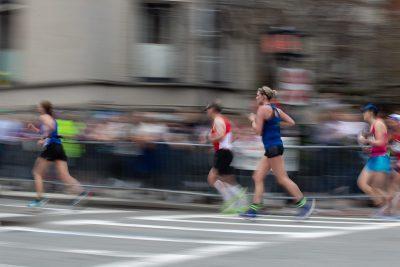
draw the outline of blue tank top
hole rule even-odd
[[[281,119],[279,113],[279,112],[275,106],[276,105],[270,104],[271,107],[273,112],[271,118],[268,119],[264,121],[264,123],[262,131],[262,139],[264,146],[266,149],[272,147],[272,146],[283,145],[282,139],[281,138],[280,125]]]
[[[58,125],[56,120],[54,118],[55,126],[54,130],[50,133],[45,142],[44,146],[47,146],[54,143],[55,144],[60,144],[62,143],[60,137],[58,133]],[[44,131],[44,127],[42,124],[42,134]]]

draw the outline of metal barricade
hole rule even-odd
[[[210,145],[159,142],[139,145],[131,142],[118,142],[114,143],[96,142],[79,142],[83,149],[80,157],[70,158],[69,162],[71,174],[87,185],[110,188],[146,188],[168,190],[180,190],[209,193],[214,191],[207,185],[207,175],[212,165],[213,155]],[[363,166],[364,161],[361,150],[356,146],[286,146],[286,152],[295,151],[296,156],[289,159],[296,162],[297,167],[289,172],[289,176],[295,181],[304,192],[337,194],[354,194],[359,192],[356,185],[356,179]],[[0,144],[0,176],[6,179],[23,179],[32,180],[31,172],[35,159],[39,152],[34,149],[35,144],[27,142]],[[253,187],[252,178],[252,170],[238,169],[236,173],[240,183],[251,191]],[[275,183],[275,179],[269,175],[266,180],[266,192],[282,192],[281,188]],[[56,181],[56,173],[50,171],[45,180]]]

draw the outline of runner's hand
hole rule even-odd
[[[366,139],[363,135],[359,135],[358,138],[358,142],[363,145],[369,144],[368,143],[368,139]]]
[[[38,129],[31,123],[30,122],[27,126],[28,129],[32,131],[36,131]]]
[[[250,113],[248,117],[248,118],[251,122],[255,121],[256,117],[257,116],[253,113]]]
[[[367,154],[371,154],[371,147],[363,147],[362,149],[363,153]]]
[[[207,142],[207,136],[208,135],[204,134],[200,136],[199,140],[200,144],[206,144]]]
[[[39,146],[43,146],[45,142],[45,140],[44,139],[40,139],[40,141],[39,139],[37,143],[38,145]]]

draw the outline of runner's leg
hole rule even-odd
[[[395,211],[396,210],[399,208],[400,198],[400,174],[397,169],[392,172],[391,182],[389,187],[389,191],[390,197],[389,201],[391,201],[392,207]]]
[[[220,180],[225,183],[229,185],[233,186],[238,184],[236,180],[235,175],[231,174],[227,175],[220,175]]]
[[[221,175],[221,179],[224,183],[230,195],[231,199],[235,201],[231,204],[231,208],[239,212],[243,211],[243,209],[248,207],[248,201],[246,193],[247,190],[244,188],[239,184],[237,182],[234,175]]]
[[[357,183],[360,189],[366,194],[370,196],[374,204],[374,205],[378,206],[382,205],[382,200],[379,195],[374,189],[371,185],[371,181],[373,177],[374,173],[364,168],[360,174]]]
[[[387,188],[388,184],[388,174],[384,172],[374,172],[371,181],[371,186],[373,190],[375,193],[377,199],[381,202],[380,206],[383,207],[378,211],[377,215],[388,215],[388,211],[390,214],[390,208],[391,208],[389,204],[387,194],[388,196]]]
[[[297,217],[301,219],[305,219],[309,217],[312,213],[315,207],[315,200],[311,200],[309,201],[306,199],[296,183],[293,182],[288,176],[286,171],[283,157],[281,155],[273,157],[269,159],[273,171],[276,177],[278,184],[282,186],[294,199],[296,207],[300,209],[298,212]]]
[[[51,162],[46,160],[46,159],[39,157],[36,161],[34,167],[32,171],[32,173],[34,177],[35,187],[38,201],[39,200],[43,198],[44,189],[43,182],[43,177]]]
[[[271,165],[272,169],[273,172],[276,178],[278,184],[288,191],[287,192],[294,198],[294,200],[296,203],[302,200],[304,196],[303,195],[296,183],[295,183],[289,178],[285,169],[284,161],[282,156],[275,156],[277,157],[270,158],[269,161]]]
[[[73,192],[77,194],[79,194],[85,191],[82,187],[80,183],[73,177],[71,176],[69,172],[67,163],[66,161],[58,160],[54,162],[59,175],[59,177],[63,182],[63,183],[72,188]]]
[[[214,168],[211,168],[211,169],[208,175],[208,182],[210,186],[215,188],[221,195],[222,196],[224,201],[228,201],[230,199],[230,195],[225,184],[225,183],[218,179],[219,177],[218,171]]]
[[[253,175],[253,179],[255,187],[253,201],[253,203],[258,204],[262,204],[263,200],[264,190],[265,190],[264,186],[264,181],[266,176],[267,176],[271,169],[270,165],[269,160],[267,157],[263,156],[263,157],[258,164],[257,168],[255,171]]]
[[[246,212],[239,215],[245,218],[255,218],[262,207],[264,191],[264,180],[266,176],[269,172],[270,170],[270,166],[269,159],[265,156],[264,155],[258,164],[257,168],[254,172],[253,177],[253,179],[255,187],[254,192],[253,203],[251,204]]]

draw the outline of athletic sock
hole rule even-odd
[[[255,211],[256,211],[260,210],[263,206],[263,204],[261,203],[252,203],[249,207],[249,209],[251,209]]]
[[[217,190],[222,196],[224,201],[228,201],[231,197],[231,196],[228,189],[227,190],[226,184],[219,180],[217,180],[214,184],[214,186]]]
[[[243,197],[242,194],[244,193],[244,189],[238,184],[234,186],[231,185],[228,187],[231,192],[232,195],[237,198],[236,206],[239,208],[248,206],[248,201],[246,196],[244,195]]]
[[[242,187],[239,185],[234,185],[226,184],[227,186],[227,188],[231,194],[233,196],[237,197],[242,191]]]
[[[307,199],[304,197],[296,203],[295,204],[297,208],[301,208],[304,207],[307,202]]]

